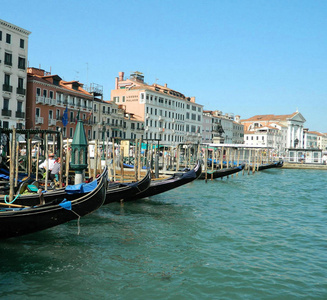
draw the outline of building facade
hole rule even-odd
[[[302,149],[305,147],[304,136],[304,127],[305,119],[300,112],[296,112],[289,115],[258,115],[245,120],[240,121],[244,126],[244,140],[246,145],[253,146],[261,143],[262,145],[273,148],[277,154],[285,154],[287,149],[297,148]]]
[[[172,146],[181,143],[199,143],[201,140],[203,106],[196,103],[194,97],[186,97],[181,93],[167,87],[167,83],[163,86],[158,84],[149,85],[145,83],[143,74],[139,72],[132,73],[129,78],[125,79],[123,72],[120,72],[115,82],[115,89],[111,91],[111,100],[117,104],[125,108],[125,110],[133,114],[134,118],[143,121],[144,129],[144,134],[143,138],[146,140],[160,140],[161,145]]]
[[[1,111],[0,118],[0,127],[5,128],[14,128],[25,129],[26,103],[26,98],[27,74],[26,70],[27,66],[28,50],[28,38],[31,32],[0,19],[0,100],[0,107]]]
[[[244,141],[244,127],[239,121],[239,115],[235,121],[233,113],[227,113],[223,114],[220,110],[212,111],[205,110],[203,112],[202,135],[202,143],[215,143],[238,144],[242,144]]]
[[[51,75],[50,73],[38,68],[28,68],[28,73],[26,114],[26,129],[58,130],[62,130],[64,137],[73,138],[78,118],[83,120],[85,125],[85,131],[88,138],[91,138],[93,122],[93,108],[94,96],[90,93],[83,89],[83,85],[77,81],[63,81],[59,75]],[[65,112],[67,115],[67,124],[63,124],[63,116]]]

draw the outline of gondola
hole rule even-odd
[[[258,170],[259,171],[260,171],[272,168],[279,168],[283,166],[283,160],[279,160],[281,161],[275,162],[264,164],[259,165]]]
[[[186,172],[177,172],[172,176],[168,178],[160,180],[151,181],[150,185],[147,190],[134,196],[129,198],[129,200],[135,200],[156,195],[184,185],[193,181],[199,177],[201,173],[201,165],[199,160],[193,170],[189,170]]]
[[[114,182],[109,183],[106,192],[106,199],[104,204],[120,201],[128,201],[131,197],[131,199],[139,193],[143,192],[149,187],[151,180],[151,175],[150,170],[146,174],[146,175],[143,179],[137,182],[126,183]],[[75,200],[79,195],[74,193],[68,194],[65,188],[50,190],[45,192],[17,195],[14,204],[22,205],[27,206],[33,206],[54,201],[57,199],[61,199],[65,198],[69,200]],[[5,203],[5,196],[0,196],[0,203]],[[28,188],[28,184],[26,187]]]
[[[51,202],[39,206],[21,207],[12,207],[1,205],[0,210],[0,239],[3,239],[20,236],[36,232],[56,226],[81,217],[90,213],[101,207],[105,200],[106,195],[107,177],[107,169],[106,167],[98,180],[87,184],[83,184],[79,185],[79,190],[75,189],[69,190],[79,197],[72,200],[68,200],[62,197],[57,198]]]
[[[245,164],[242,164],[236,167],[219,169],[215,170],[212,172],[209,170],[207,170],[207,179],[215,179],[220,178],[231,175],[235,173],[239,172],[243,170],[245,166]],[[205,179],[205,172],[202,172],[198,179]]]
[[[109,183],[106,193],[106,200],[104,204],[106,204],[119,201],[127,201],[132,200],[136,197],[141,193],[145,192],[149,187],[151,182],[151,174],[150,170],[148,170],[145,176],[141,181],[129,183],[118,183],[120,182],[114,183]]]

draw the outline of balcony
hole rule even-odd
[[[45,98],[42,96],[38,96],[40,95],[36,96],[36,104],[45,104]]]
[[[57,120],[55,119],[49,119],[48,122],[48,126],[56,126],[56,124]]]
[[[3,84],[3,91],[12,92],[13,88],[11,85]]]
[[[58,105],[56,104],[56,100],[51,98],[47,98],[49,99],[49,105],[54,106]]]
[[[25,112],[17,111],[16,110],[16,115],[15,113],[16,118],[25,118]]]
[[[44,122],[43,117],[35,117],[35,124],[43,124]]]
[[[11,117],[12,113],[12,111],[7,109],[2,109],[2,116],[4,116]]]
[[[17,94],[24,95],[26,94],[26,89],[25,89],[18,87],[17,86],[16,92]]]
[[[146,118],[149,118],[150,117],[149,113],[146,113]]]

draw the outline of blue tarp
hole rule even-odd
[[[70,210],[72,209],[71,202],[72,201],[67,201],[67,199],[65,199],[60,203],[58,204],[65,209]]]
[[[86,193],[93,191],[96,187],[97,185],[97,181],[95,180],[90,183],[85,184],[85,183],[78,184],[74,185],[68,185],[65,189],[65,191],[69,194]]]

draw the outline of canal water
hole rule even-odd
[[[197,181],[161,195],[131,203],[107,205],[91,215],[80,219],[80,235],[76,221],[28,236],[1,241],[0,260],[0,299],[327,299],[327,176],[326,171],[274,169],[212,181]]]

